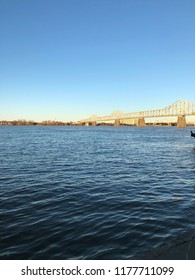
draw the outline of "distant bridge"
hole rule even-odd
[[[182,100],[180,100],[162,109],[154,110],[149,110],[137,112],[126,113],[119,111],[115,111],[110,115],[106,116],[102,116],[92,115],[90,118],[86,119],[80,121],[80,123],[87,125],[91,124],[95,126],[97,122],[111,121],[115,121],[115,126],[119,126],[121,124],[119,123],[124,123],[124,120],[131,120],[131,123],[135,124],[135,123],[139,126],[144,126],[145,124],[145,118],[153,118],[172,117],[176,116],[178,117],[177,122],[177,126],[180,127],[185,127],[186,125],[186,120],[185,116],[189,116],[194,115],[195,117],[195,103]]]

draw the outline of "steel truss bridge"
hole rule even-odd
[[[195,115],[195,103],[182,100],[180,100],[162,109],[152,110],[148,110],[144,111],[136,112],[125,113],[120,111],[115,111],[110,115],[106,116],[102,116],[92,115],[90,118],[86,119],[80,121],[80,123],[90,123],[106,121],[112,121],[128,119],[139,119],[161,117],[186,116]]]

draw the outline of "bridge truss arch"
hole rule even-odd
[[[89,118],[81,121],[82,122],[103,121],[108,121],[120,119],[129,119],[142,118],[163,117],[179,116],[183,115],[187,116],[191,115],[195,115],[195,103],[183,100],[180,100],[162,109],[153,110],[149,110],[137,112],[126,113],[119,111],[114,111],[111,115],[105,116],[101,116],[93,115]]]

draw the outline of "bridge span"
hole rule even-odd
[[[136,112],[125,113],[120,111],[114,111],[111,115],[105,116],[101,116],[93,115],[90,117],[86,119],[80,121],[79,123],[87,126],[90,125],[95,125],[99,122],[103,122],[114,121],[114,125],[116,126],[120,126],[120,124],[129,124],[140,126],[145,126],[146,122],[145,121],[146,118],[154,118],[173,117],[177,117],[177,126],[183,128],[181,127],[186,127],[186,116],[195,116],[195,103],[182,100],[180,100],[162,109],[152,110],[148,110],[144,111]]]

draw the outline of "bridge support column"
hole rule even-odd
[[[95,121],[91,123],[92,126],[96,126],[96,122]]]
[[[116,119],[114,125],[115,126],[117,127],[120,126],[120,119]]]
[[[89,123],[87,122],[86,121],[85,126],[89,126]]]
[[[179,115],[177,121],[177,127],[180,128],[185,128],[186,126],[186,119],[185,115]]]
[[[145,119],[144,118],[140,118],[139,117],[137,126],[141,127],[145,126]]]

